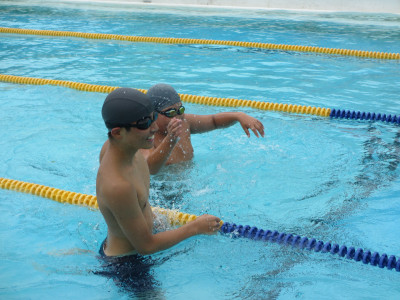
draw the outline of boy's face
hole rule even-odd
[[[157,117],[157,113],[152,113],[151,115],[143,119],[137,122],[132,123],[132,127],[129,131],[124,128],[119,128],[121,134],[123,139],[129,144],[137,148],[146,149],[151,149],[154,145],[154,133],[158,130],[158,126],[156,121]],[[136,126],[140,123],[144,123],[140,121],[147,121],[145,126]]]
[[[183,107],[181,102],[180,102],[173,105],[163,109],[159,114],[157,121],[157,123],[160,128],[161,129],[166,128],[171,120],[171,119],[175,118],[182,119],[184,118],[184,114],[185,108]]]

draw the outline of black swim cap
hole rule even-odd
[[[147,95],[135,89],[129,88],[118,88],[110,93],[105,100],[102,109],[102,116],[107,128],[110,129],[123,125],[129,124],[147,116],[150,116],[154,109],[152,102]]]
[[[165,108],[173,105],[177,103],[181,102],[180,96],[178,94],[172,86],[165,84],[161,83],[153,86],[148,90],[147,94],[150,98],[156,111],[160,112],[161,111]]]

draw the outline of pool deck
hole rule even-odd
[[[92,0],[64,0],[61,2],[93,2],[114,4],[129,4],[136,5],[138,4],[170,6],[186,6],[209,7],[220,7],[259,9],[294,10],[321,11],[352,12],[377,13],[383,13],[400,14],[400,0],[351,0],[353,1],[343,0],[324,1],[318,0],[246,0],[244,1],[232,0],[153,0]]]

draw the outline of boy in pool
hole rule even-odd
[[[260,121],[242,112],[227,112],[210,115],[204,115],[184,114],[185,110],[178,94],[172,86],[165,84],[156,84],[149,89],[147,94],[152,101],[155,109],[160,114],[156,122],[159,128],[154,137],[154,146],[141,150],[148,163],[151,175],[159,172],[163,165],[173,164],[192,159],[194,150],[191,141],[191,134],[202,133],[217,129],[231,126],[238,121],[249,138],[250,136],[249,129],[253,131],[255,135],[264,137],[264,126]]]
[[[108,269],[118,274],[118,280],[122,281],[126,279],[132,282],[131,276],[148,274],[148,257],[144,258],[142,255],[151,254],[169,248],[190,237],[200,234],[211,234],[217,232],[220,226],[220,219],[210,215],[202,215],[195,220],[175,229],[153,234],[153,214],[148,200],[150,175],[148,166],[145,159],[139,149],[151,149],[154,145],[154,135],[158,128],[156,121],[158,115],[147,95],[131,88],[119,88],[110,93],[105,99],[102,109],[102,116],[108,131],[108,142],[102,149],[96,184],[96,191],[98,206],[107,224],[108,229],[107,236],[100,248],[100,253],[106,262]],[[137,278],[132,281],[146,283],[144,278]],[[130,274],[119,274],[125,272],[133,272]],[[129,267],[122,267],[127,263]]]

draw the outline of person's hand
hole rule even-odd
[[[243,113],[239,116],[238,120],[240,123],[247,136],[250,137],[250,134],[249,129],[253,131],[256,136],[259,137],[259,133],[263,138],[264,136],[264,127],[262,123],[258,120],[244,113]]]
[[[212,215],[205,214],[200,216],[193,221],[197,227],[197,231],[196,229],[197,234],[213,234],[215,233],[219,230],[221,226],[221,219]]]
[[[167,127],[167,138],[171,139],[169,140],[172,141],[177,141],[178,137],[182,134],[183,130],[183,124],[181,119],[173,118],[169,123]]]

